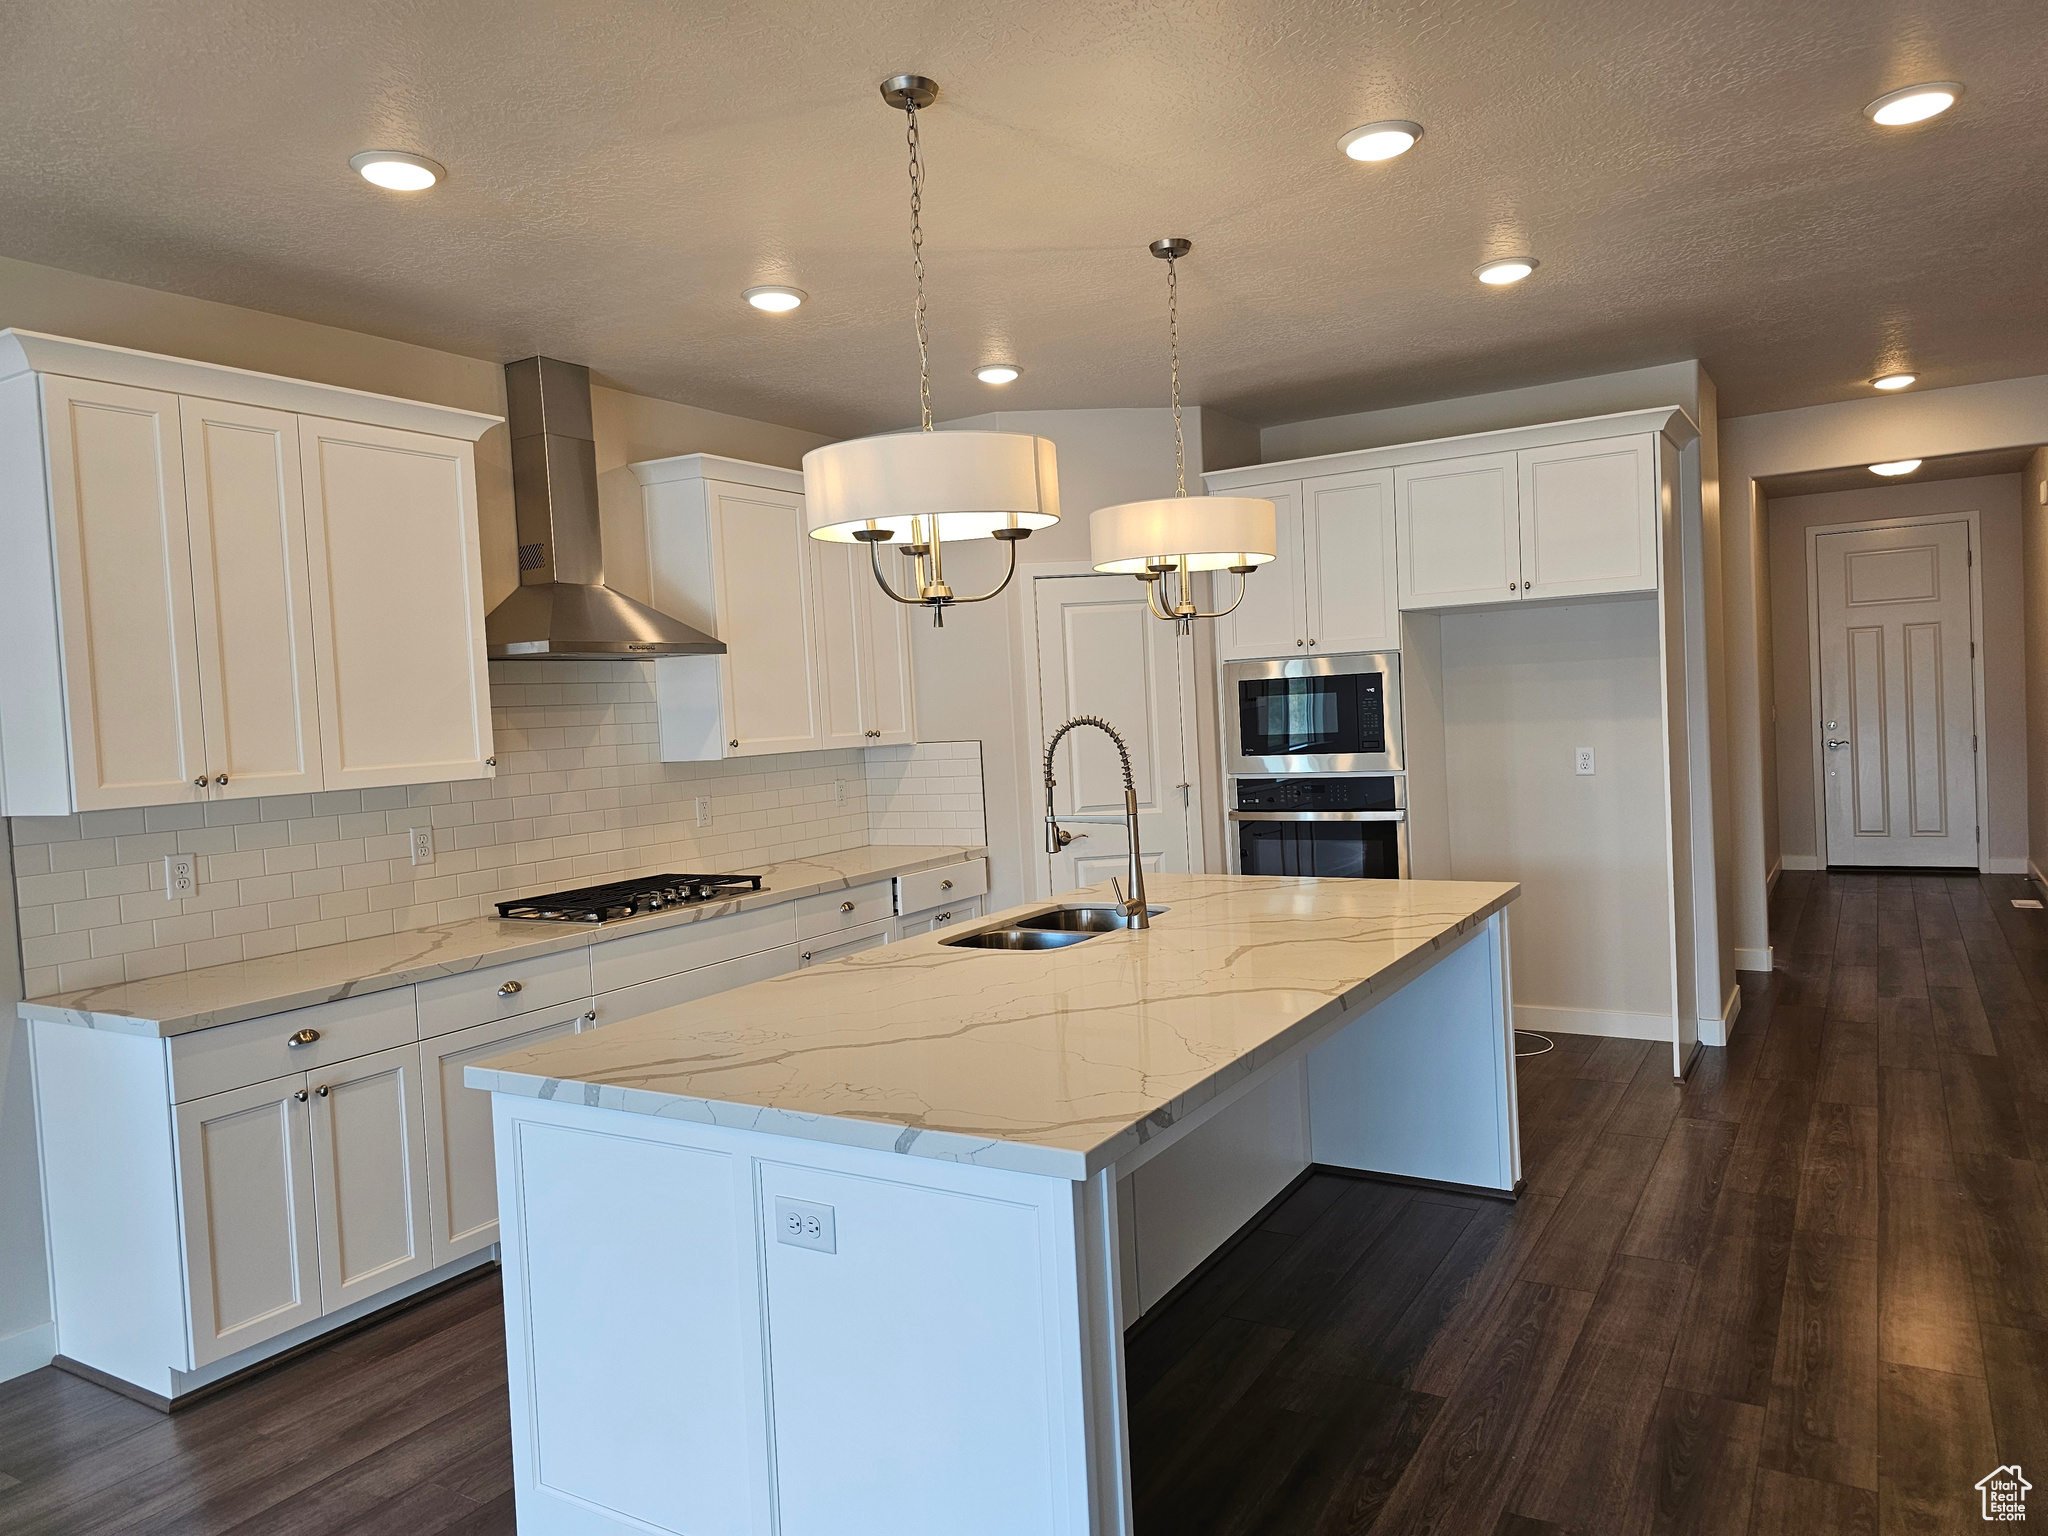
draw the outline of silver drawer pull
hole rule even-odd
[[[292,1096],[295,1101],[302,1104],[306,1102],[308,1098],[308,1094],[306,1090],[302,1089],[294,1092]]]
[[[329,1095],[329,1087],[326,1085],[319,1085],[315,1091],[319,1097],[325,1098]]]
[[[941,890],[949,890],[953,888],[954,881],[948,879],[941,882]]]
[[[597,1011],[593,1008],[583,1013],[582,1017],[582,1021],[586,1023],[594,1022],[597,1018]]]
[[[855,910],[855,902],[848,900],[842,902],[840,911],[849,913]]]
[[[512,996],[522,991],[523,987],[521,982],[517,980],[508,980],[499,987],[498,991],[500,996]]]
[[[287,1038],[287,1048],[299,1048],[313,1044],[321,1038],[320,1033],[315,1029],[308,1027],[299,1030]]]

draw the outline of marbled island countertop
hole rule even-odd
[[[1115,931],[1061,950],[1003,951],[944,946],[941,935],[923,936],[468,1066],[470,1087],[1073,1179],[1090,1176],[1303,1040],[1413,978],[1441,951],[1518,896],[1518,884],[1162,875],[1149,880],[1151,904],[1168,908],[1146,932]],[[1108,900],[1106,885],[1061,899]],[[1010,910],[1015,917],[1045,908],[1044,902]],[[1002,925],[1002,913],[965,931]]]
[[[31,998],[19,1006],[20,1016],[147,1036],[170,1036],[589,945],[839,890],[984,855],[982,846],[921,846],[876,844],[772,864],[745,865],[723,873],[762,874],[764,890],[599,926],[477,918],[130,982]],[[555,890],[668,871],[668,865],[655,865],[625,873],[556,882]]]

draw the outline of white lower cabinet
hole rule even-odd
[[[570,1005],[482,1023],[422,1042],[418,1048],[423,1083],[431,1255],[434,1267],[490,1246],[498,1240],[496,1173],[489,1093],[464,1086],[463,1071],[468,1065],[580,1031],[591,1018],[591,1001],[581,998]]]
[[[420,1062],[417,1046],[402,1046],[309,1074],[313,1172],[323,1311],[333,1311],[418,1276],[433,1267],[428,1225],[428,1177]]]
[[[970,898],[949,906],[905,916],[899,923],[899,937],[906,939],[955,927],[982,916],[982,904],[979,898]]]
[[[191,1367],[196,1369],[316,1319],[323,1313],[306,1077],[301,1073],[224,1092],[176,1106],[176,1152],[185,1220],[184,1260]]]

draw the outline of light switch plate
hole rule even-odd
[[[435,856],[433,832],[431,827],[415,827],[408,829],[411,863],[415,866],[433,864]]]
[[[1575,761],[1575,774],[1580,775],[1593,775],[1596,771],[1595,749],[1587,747],[1576,748]]]
[[[197,894],[196,868],[196,854],[170,854],[165,856],[165,895],[167,900],[181,900]]]
[[[836,1253],[835,1209],[829,1205],[778,1196],[775,1203],[775,1216],[778,1242],[829,1254]]]

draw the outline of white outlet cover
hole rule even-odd
[[[775,1223],[778,1243],[830,1254],[836,1253],[836,1227],[834,1206],[778,1196],[775,1203]]]
[[[705,827],[711,825],[712,819],[711,798],[706,796],[697,796],[695,800],[695,818],[697,827]]]
[[[1575,752],[1575,773],[1579,775],[1593,775],[1596,771],[1596,761],[1594,748],[1580,747]]]
[[[433,864],[435,855],[432,827],[414,827],[408,829],[411,862],[414,866]]]
[[[197,894],[196,869],[196,856],[189,854],[171,854],[165,856],[165,895],[167,900],[181,900]]]

